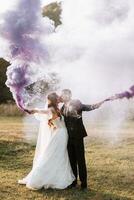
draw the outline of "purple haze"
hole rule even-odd
[[[119,99],[124,99],[125,98],[129,99],[134,97],[134,85],[130,87],[129,91],[125,91],[121,93],[116,94],[113,96],[106,99],[101,103],[103,103],[107,101],[111,101]]]
[[[22,97],[23,93],[23,88],[28,85],[30,81],[29,77],[30,75],[28,69],[29,69],[29,65],[27,64],[20,64],[20,65],[18,64],[17,66],[12,64],[8,69],[7,72],[8,81],[7,79],[6,84],[10,89],[11,91],[12,92],[18,106],[22,109],[23,103]]]
[[[7,81],[6,83],[12,93],[15,100],[18,106],[22,109],[24,105],[23,100],[25,95],[24,88],[32,82],[32,69],[42,61],[45,62],[49,60],[49,54],[46,45],[42,41],[42,37],[45,38],[45,36],[53,32],[54,28],[53,24],[47,18],[43,18],[41,12],[41,7],[40,0],[18,0],[16,5],[13,10],[9,11],[3,15],[3,23],[0,24],[0,33],[1,37],[5,39],[8,44],[7,52],[6,53],[7,57],[11,64],[7,71]]]
[[[18,5],[17,5],[15,10],[9,11],[3,16],[4,18],[4,23],[0,26],[1,34],[9,43],[10,55],[10,59],[18,59],[30,62],[39,62],[41,58],[42,59],[48,59],[48,55],[47,48],[45,48],[45,46],[41,44],[40,38],[40,34],[44,33],[44,28],[42,23],[40,19],[42,18],[41,12],[40,1],[38,0],[32,1],[34,0],[18,0]],[[45,30],[49,32],[51,32],[51,27],[50,25],[50,30]]]

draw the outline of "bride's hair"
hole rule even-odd
[[[48,108],[52,108],[52,110],[55,110],[53,111],[57,114],[58,118],[59,116],[61,120],[62,118],[60,111],[58,107],[58,98],[59,98],[57,94],[54,92],[52,93],[50,93],[47,98],[49,98],[47,99],[51,102],[49,103],[48,104]],[[49,120],[48,124],[51,125],[52,124],[52,120],[54,119],[49,119]]]
[[[50,102],[48,106],[54,105],[55,107],[58,103],[58,95],[54,92],[52,93],[50,93],[47,98],[49,98],[47,99],[51,101]]]

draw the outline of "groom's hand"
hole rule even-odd
[[[104,103],[102,102],[95,104],[92,106],[96,109],[97,109]]]

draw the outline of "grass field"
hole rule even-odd
[[[41,199],[50,200],[95,200],[134,200],[134,123],[130,122],[125,124],[124,125],[121,131],[122,136],[118,143],[114,144],[109,143],[109,139],[105,139],[101,136],[108,131],[106,124],[102,123],[92,124],[90,125],[89,130],[90,136],[86,140],[86,157],[88,172],[88,187],[91,189],[83,192],[79,190],[79,186],[77,189],[58,191],[60,190],[48,190],[32,191],[28,190],[25,186],[21,186],[17,184],[17,180],[21,178],[28,173],[31,168],[32,164],[32,160],[34,155],[35,146],[27,143],[23,138],[22,125],[23,127],[22,118],[2,117],[0,119],[0,200],[43,200]]]

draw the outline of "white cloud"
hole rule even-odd
[[[54,2],[62,2],[59,0],[41,0],[42,7],[43,6],[44,6]]]
[[[82,96],[81,91],[85,97],[102,98],[102,96],[106,96],[127,89],[134,81],[134,58],[133,51],[134,31],[133,27],[134,27],[133,15],[134,11],[134,5],[132,0],[100,0],[102,1],[94,0],[64,0],[62,6],[63,11],[62,14],[62,19],[63,25],[57,29],[56,35],[50,38],[50,43],[57,44],[57,50],[54,49],[53,55],[55,55],[55,64],[61,68],[63,72],[64,82],[68,83],[71,88],[78,94]],[[69,77],[73,77],[71,81]],[[83,88],[82,90],[78,88]]]
[[[14,6],[16,2],[16,0],[10,0],[12,1],[6,0],[5,0],[1,2],[0,7],[0,14],[7,11],[8,10],[14,7]]]

